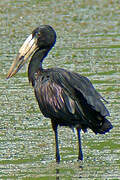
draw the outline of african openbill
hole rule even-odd
[[[71,128],[76,128],[77,130],[79,149],[78,160],[83,160],[83,155],[81,145],[80,133],[81,129],[86,132],[89,127],[95,134],[99,133],[104,134],[112,128],[112,124],[105,117],[110,115],[102,100],[104,100],[102,96],[96,91],[89,79],[79,74],[72,72],[66,70],[61,68],[57,68],[43,69],[42,64],[43,60],[54,45],[56,41],[56,34],[54,30],[51,26],[47,25],[42,25],[35,29],[32,33],[26,40],[20,49],[18,54],[11,67],[8,73],[7,78],[9,78],[16,74],[22,67],[31,55],[32,56],[29,64],[28,71],[28,76],[29,80],[32,84],[39,107],[44,116],[50,118],[52,123],[52,127],[54,131],[55,135],[56,151],[56,162],[60,162],[59,148],[58,141],[58,135],[57,131],[58,125],[63,126],[67,126]]]

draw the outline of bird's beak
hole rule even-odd
[[[26,40],[20,49],[18,54],[16,58],[13,62],[12,66],[11,66],[7,75],[7,78],[9,78],[16,74],[21,68],[32,54],[34,52],[35,52],[38,47],[37,44],[37,39],[34,37],[33,39],[32,33]]]

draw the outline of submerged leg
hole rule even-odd
[[[78,141],[79,149],[78,160],[83,160],[83,155],[82,151],[81,142],[80,133],[81,129],[77,128]]]
[[[56,162],[59,163],[60,161],[59,147],[58,142],[58,134],[57,130],[58,124],[57,124],[52,121],[52,127],[54,131],[55,135],[55,139],[56,149]]]

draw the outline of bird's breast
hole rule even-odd
[[[34,86],[36,98],[38,102],[40,108],[43,113],[43,109],[44,111],[44,113],[42,114],[48,113],[46,114],[51,114],[51,112],[53,113],[54,111],[54,113],[58,111],[59,110],[64,108],[64,100],[62,94],[62,88],[50,80],[49,76],[43,76],[39,77],[39,79],[37,79],[35,87]]]

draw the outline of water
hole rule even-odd
[[[119,123],[120,89],[120,62],[119,58],[120,40],[120,22],[119,24],[120,15],[119,11],[120,7],[119,1],[93,1],[79,1],[75,0],[67,1],[42,1],[34,0],[18,1],[6,0],[0,2],[0,13],[1,23],[0,30],[1,34],[0,39],[0,53],[1,57],[0,64],[0,148],[0,179],[88,179],[119,179],[120,175],[120,127]],[[88,77],[93,83],[96,88],[110,104],[105,104],[109,110],[111,115],[109,119],[112,123],[114,127],[111,132],[105,135],[94,135],[90,129],[86,134],[82,133],[82,142],[84,157],[83,163],[77,162],[77,135],[67,128],[59,128],[59,141],[60,145],[61,161],[60,165],[56,165],[54,155],[54,135],[51,126],[50,120],[45,118],[40,112],[34,96],[33,90],[31,86],[28,82],[26,70],[27,65],[13,78],[6,80],[5,78],[11,64],[24,40],[38,24],[49,24],[54,27],[57,32],[57,41],[56,45],[49,54],[44,63],[45,68],[49,67],[56,66],[68,69],[82,74]]]

